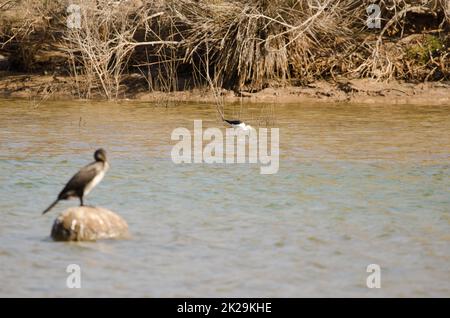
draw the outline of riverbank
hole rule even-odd
[[[384,1],[368,6],[366,1],[345,0],[341,1],[236,0],[161,0],[148,2],[133,0],[111,2],[106,0],[86,1],[71,6],[65,1],[0,1],[0,71],[12,73],[0,74],[1,94],[5,96],[39,99],[53,98],[171,100],[215,100],[219,94],[228,102],[245,98],[250,101],[302,102],[307,100],[339,102],[448,103],[445,90],[450,79],[450,8],[445,0],[410,1],[394,0]],[[379,17],[368,14],[372,10],[379,10]]]
[[[403,104],[426,105],[450,105],[450,82],[439,82],[411,83],[396,81],[384,82],[368,79],[357,79],[351,80],[343,79],[335,81],[317,81],[307,85],[299,86],[290,86],[266,88],[253,93],[222,89],[220,92],[222,101],[231,103],[243,100],[256,103],[262,102],[285,103],[320,102],[326,102],[335,103],[339,102],[365,104]],[[39,75],[4,73],[0,75],[0,98],[20,98],[36,100],[61,100],[82,99],[70,77],[50,75]],[[216,102],[216,95],[208,88],[198,88],[172,92],[150,91],[143,85],[133,85],[133,82],[139,82],[138,75],[129,77],[127,86],[123,86],[119,95],[119,100],[135,100],[155,102],[178,101],[203,102]],[[100,94],[93,99],[104,99]]]

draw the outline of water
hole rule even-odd
[[[260,175],[258,165],[192,164],[174,165],[169,157],[174,142],[169,139],[175,127],[193,128],[193,119],[204,119],[204,126],[221,126],[211,105],[182,104],[165,107],[145,103],[49,102],[36,105],[27,101],[1,100],[0,105],[0,273],[0,296],[65,296],[70,297],[129,296],[250,296],[254,297],[335,296],[450,296],[450,107],[438,106],[276,105],[272,118],[280,129],[280,169],[276,175]],[[43,217],[40,212],[51,203],[71,175],[91,160],[93,150],[101,146],[107,150],[111,161],[111,168],[104,180],[86,199],[87,204],[103,206],[119,213],[128,221],[132,235],[130,240],[75,243],[54,243],[47,237],[56,214],[78,201],[64,202]],[[70,264],[81,265],[82,289],[66,288],[66,267]],[[381,266],[381,289],[366,288],[367,266],[373,263]],[[249,106],[244,114],[249,120],[258,118],[260,105]]]

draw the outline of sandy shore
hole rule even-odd
[[[267,88],[256,93],[240,92],[222,90],[221,94],[225,102],[245,101],[259,103],[289,103],[318,102],[372,104],[405,104],[438,105],[450,105],[450,82],[407,83],[394,81],[386,82],[379,82],[369,79],[363,79],[351,80],[343,79],[336,81],[318,81],[306,86],[293,86],[273,88]],[[23,98],[40,100],[44,99],[63,100],[80,98],[76,89],[71,83],[71,79],[66,77],[46,75],[6,74],[0,74],[0,97],[7,98]],[[215,102],[214,94],[206,89],[196,89],[166,93],[162,92],[148,92],[145,87],[135,86],[126,86],[120,95],[120,99],[126,99],[157,102],[170,101]]]

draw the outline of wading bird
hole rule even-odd
[[[252,127],[239,120],[229,120],[223,119],[223,121],[227,123],[233,127],[234,128],[240,129],[247,130],[251,129]]]
[[[67,200],[73,198],[79,198],[80,202],[80,206],[83,206],[83,197],[87,195],[103,178],[109,167],[106,156],[106,152],[102,149],[95,150],[94,157],[95,161],[82,168],[73,176],[59,194],[57,198],[42,214],[44,214],[51,210],[60,200]]]

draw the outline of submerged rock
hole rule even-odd
[[[104,208],[84,206],[70,208],[61,213],[55,220],[51,232],[51,237],[56,241],[92,241],[100,239],[125,238],[128,236],[128,226],[125,220],[118,215]]]

